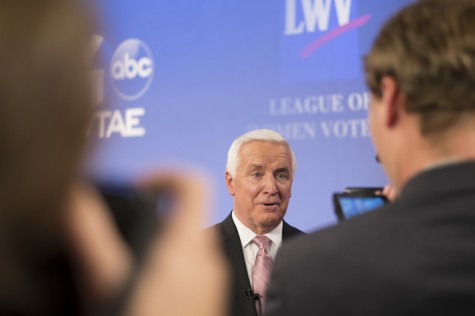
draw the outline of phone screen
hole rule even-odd
[[[362,214],[373,210],[384,205],[388,201],[386,197],[381,195],[377,195],[375,191],[371,191],[357,191],[341,193],[335,193],[333,197],[334,205],[336,214],[339,220],[342,221]]]
[[[385,204],[386,200],[382,197],[353,197],[347,196],[349,197],[339,197],[339,201],[343,214],[345,218],[350,218],[372,210]]]

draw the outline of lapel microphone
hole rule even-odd
[[[259,301],[260,299],[260,295],[258,293],[254,293],[252,289],[248,289],[243,291],[243,296],[247,298],[251,301]]]

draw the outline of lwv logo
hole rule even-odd
[[[352,0],[286,0],[286,18],[284,35],[294,35],[301,34],[305,32],[312,33],[317,29],[322,32],[327,31],[329,27],[331,12],[333,8],[332,4],[334,4],[334,8],[339,26],[341,26],[349,23],[350,19],[351,8]],[[303,14],[298,14],[300,9]],[[300,2],[301,6],[298,5]]]
[[[285,14],[285,26],[284,35],[285,37],[303,34],[311,34],[318,31],[319,36],[300,50],[299,54],[300,58],[305,58],[311,55],[323,45],[337,37],[351,30],[366,24],[370,18],[369,14],[364,15],[350,21],[352,13],[352,0],[285,0],[286,7]],[[331,21],[332,16],[335,20]]]

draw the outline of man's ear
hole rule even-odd
[[[385,124],[389,127],[393,127],[399,120],[402,108],[401,99],[401,95],[395,78],[391,76],[383,76],[380,83],[382,94],[382,102],[384,106],[385,112]]]
[[[230,194],[230,195],[234,196],[235,195],[234,184],[233,180],[234,180],[232,176],[229,172],[226,172],[225,175],[225,179],[228,190]]]

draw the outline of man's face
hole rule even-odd
[[[249,228],[258,234],[263,234],[268,232],[275,228],[282,220],[286,212],[291,194],[291,187],[293,178],[292,169],[292,159],[290,151],[287,145],[282,143],[265,141],[252,141],[242,145],[238,157],[238,162],[235,177],[226,172],[226,181],[229,192],[234,196],[234,211],[237,217]]]
[[[407,115],[404,115],[402,96],[398,92],[396,81],[390,77],[384,77],[381,82],[382,92],[382,97],[372,95],[368,113],[368,118],[371,137],[374,146],[383,167],[392,184],[398,186],[400,181],[399,176],[402,174],[400,168],[403,164],[406,154],[400,155],[405,152],[405,147],[408,143],[408,131],[408,120]]]
[[[385,128],[384,127],[384,106],[383,101],[379,98],[375,96],[371,96],[371,100],[370,105],[368,112],[368,120],[371,137],[372,142],[381,163],[384,170],[388,173],[388,167],[389,163],[392,159],[390,154],[388,158],[388,147],[394,146],[394,143],[388,140]]]
[[[380,135],[381,137],[380,126],[378,109],[381,105],[381,101],[376,97],[372,95],[370,100],[370,104],[368,112],[368,121],[371,137],[372,142],[378,156],[382,163],[383,160],[381,156],[380,149]]]

